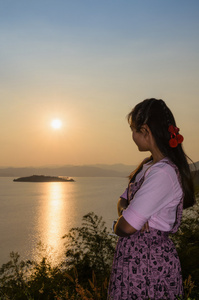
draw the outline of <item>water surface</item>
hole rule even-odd
[[[127,184],[127,178],[82,177],[74,178],[76,182],[47,182],[43,183],[21,182],[13,182],[13,178],[6,178],[0,177],[0,264],[7,262],[11,251],[19,252],[22,259],[36,259],[38,255],[37,247],[40,242],[47,248],[54,262],[60,261],[64,255],[64,241],[61,237],[68,232],[70,228],[81,225],[83,215],[93,211],[98,215],[102,216],[108,228],[111,228],[112,222],[117,216],[117,209],[116,207],[118,198],[125,188]]]

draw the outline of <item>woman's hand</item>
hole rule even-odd
[[[142,228],[141,231],[142,232],[149,232],[149,225],[147,221]]]
[[[128,204],[128,203],[127,199],[120,197],[118,201],[117,207],[118,211],[118,216],[120,217],[122,214],[123,210],[127,208]]]

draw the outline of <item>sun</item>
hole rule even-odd
[[[62,123],[60,119],[54,119],[53,121],[52,119],[51,126],[53,129],[60,129],[62,127]]]

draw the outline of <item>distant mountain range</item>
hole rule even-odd
[[[70,165],[55,167],[51,166],[34,168],[36,167],[28,167],[18,168],[12,167],[4,168],[0,168],[0,177],[18,177],[35,175],[58,176],[81,177],[126,177],[137,167],[133,165],[117,164],[110,165],[102,164],[97,164],[95,165],[86,165],[78,166]],[[199,162],[196,162],[195,165],[197,170],[199,170]],[[189,166],[193,172],[194,169],[192,165]]]
[[[31,167],[16,168],[12,167],[4,168],[0,168],[0,177],[7,177],[24,176],[39,175],[58,176],[81,177],[125,177],[129,175],[135,168],[135,166],[126,165],[122,164],[107,165],[103,164],[99,164],[95,165],[90,165],[76,166],[70,165],[58,167],[37,167],[39,168]]]

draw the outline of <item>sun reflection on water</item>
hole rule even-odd
[[[71,204],[72,196],[74,191],[74,187],[73,183],[50,182],[44,185],[45,191],[45,196],[40,207],[38,225],[40,233],[40,237],[42,244],[46,248],[46,252],[48,256],[50,256],[51,261],[55,263],[58,261],[60,261],[64,254],[64,242],[62,238],[65,233],[66,235],[67,227],[67,223],[69,218],[70,220],[74,208]]]
[[[64,203],[62,195],[62,187],[61,183],[54,183],[56,182],[49,184],[49,196],[48,205],[46,208],[46,232],[45,236],[47,244],[50,244],[53,248],[55,247],[57,243],[56,241],[56,237],[61,236],[61,226],[63,217],[64,207]]]

